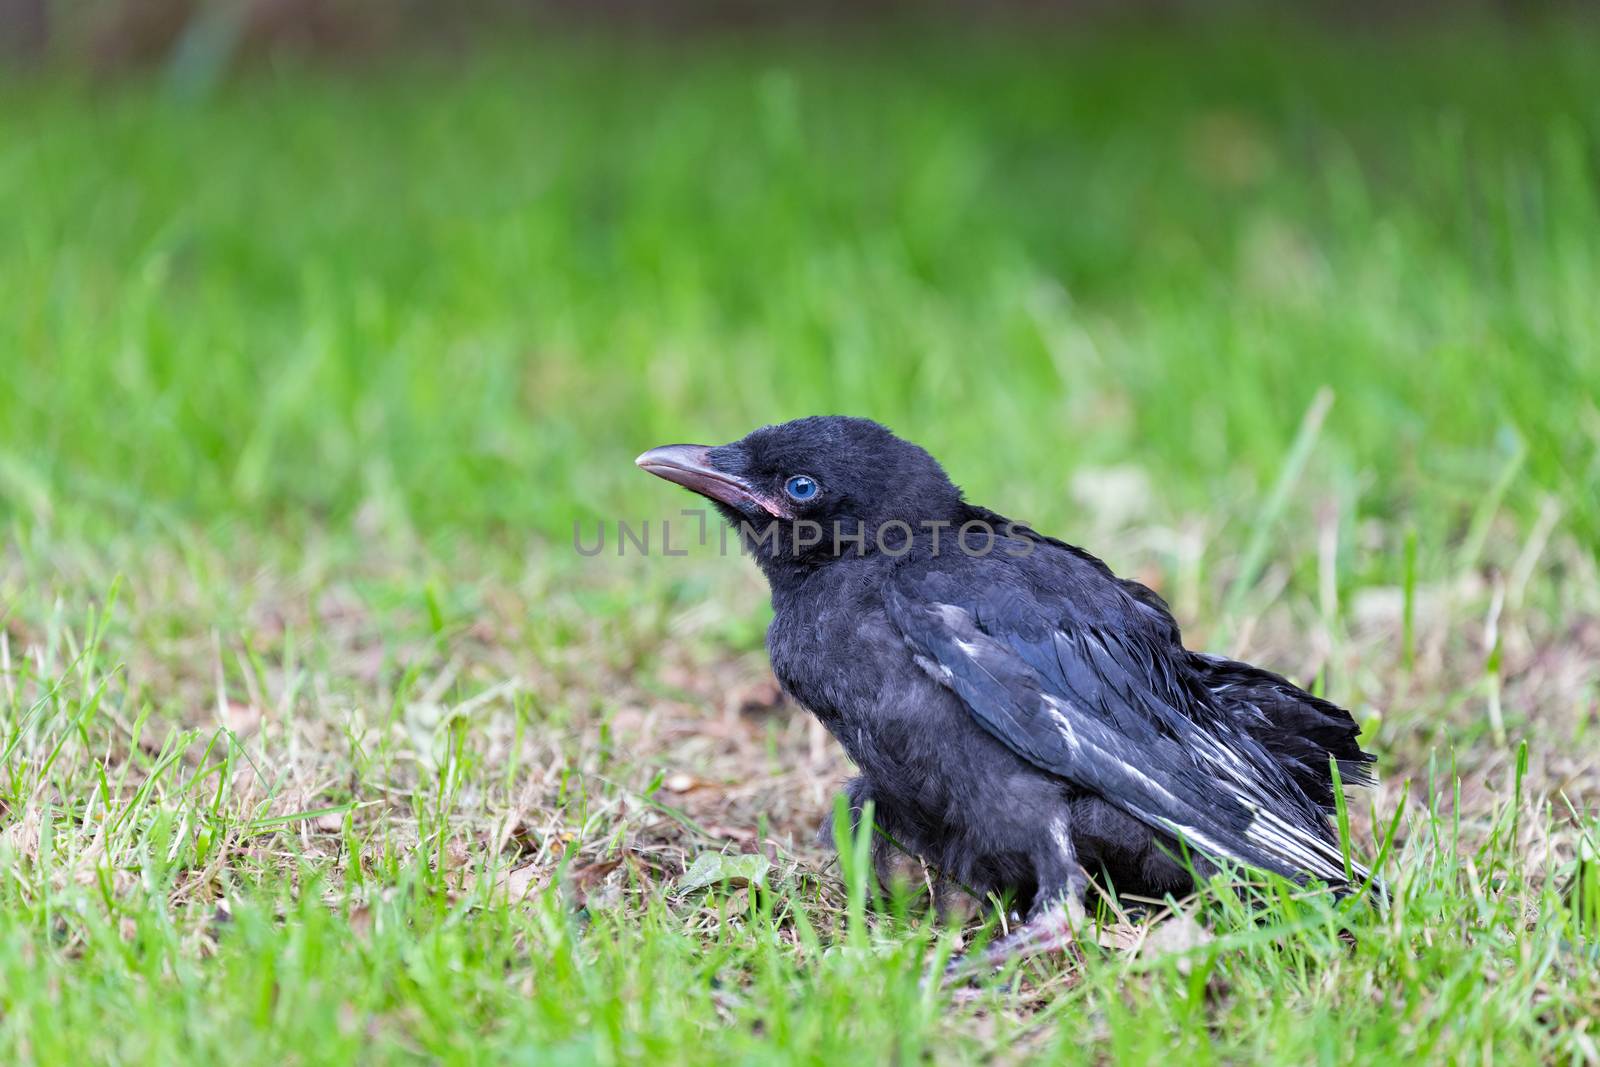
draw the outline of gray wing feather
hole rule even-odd
[[[1254,739],[1233,728],[1201,692],[1187,692],[1168,654],[1139,635],[1067,622],[1071,611],[1058,604],[1042,605],[1026,590],[997,586],[976,597],[956,595],[955,583],[906,578],[886,596],[891,616],[920,664],[957,694],[984,728],[1028,761],[1106,799],[1149,826],[1183,839],[1203,853],[1268,870],[1301,882],[1312,876],[1338,887],[1348,884],[1343,858],[1325,818]],[[1358,882],[1368,872],[1355,868]]]

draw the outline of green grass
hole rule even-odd
[[[1240,27],[817,39],[528,40],[459,59],[391,59],[357,69],[258,68],[198,93],[155,75],[112,86],[60,73],[0,89],[0,1050],[7,1062],[831,1062],[1050,1058],[1115,1062],[1595,1062],[1600,891],[1600,858],[1600,406],[1600,30],[1574,24],[1362,35]],[[1396,900],[1386,913],[1278,894],[1253,917],[1224,889],[1182,906],[1202,924],[1155,923],[1143,949],[1085,946],[1085,960],[1033,964],[972,991],[921,987],[923,969],[954,939],[913,902],[871,909],[863,876],[811,842],[847,766],[802,714],[763,695],[765,597],[747,562],[714,556],[585,559],[571,549],[573,523],[673,517],[689,500],[633,470],[632,456],[667,440],[727,440],[762,422],[835,410],[879,417],[940,455],[974,498],[1083,543],[1167,594],[1195,646],[1229,648],[1315,682],[1365,721],[1386,785],[1350,809],[1353,850],[1383,860]],[[721,850],[767,854],[766,886],[678,891],[696,856]]]

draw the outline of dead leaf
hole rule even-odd
[[[1194,950],[1214,940],[1214,936],[1187,913],[1181,913],[1153,925],[1137,948],[1137,955],[1148,958],[1172,955],[1181,957],[1174,962],[1180,973],[1187,974],[1192,966],[1192,959],[1187,955]]]
[[[1096,939],[1101,946],[1131,953],[1141,957],[1157,957],[1170,954],[1185,954],[1215,939],[1212,934],[1186,913],[1179,914],[1145,924],[1121,922],[1107,924],[1098,928]],[[1187,974],[1189,961],[1184,959],[1176,962],[1180,971]]]
[[[537,864],[529,863],[519,867],[511,869],[502,874],[498,882],[497,888],[503,888],[512,902],[519,902],[525,899],[531,891],[544,886],[546,880],[541,877],[542,873]]]
[[[1139,946],[1145,934],[1145,927],[1127,923],[1110,923],[1098,927],[1096,931],[1096,941],[1102,947],[1123,951],[1131,951]]]
[[[703,827],[709,837],[733,841],[742,845],[753,843],[757,836],[755,831],[745,827],[733,827],[713,823]]]

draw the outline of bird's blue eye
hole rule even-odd
[[[794,500],[802,502],[813,499],[819,493],[819,486],[812,478],[802,475],[790,477],[784,487],[786,494]]]

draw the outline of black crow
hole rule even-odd
[[[758,430],[719,448],[680,444],[650,450],[635,461],[644,470],[703,494],[733,524],[769,581],[775,614],[767,635],[772,666],[784,689],[825,724],[861,772],[847,789],[857,815],[869,799],[882,832],[952,881],[982,894],[1012,893],[1030,922],[992,957],[1065,943],[1092,876],[1123,892],[1156,897],[1190,890],[1192,869],[1206,875],[1224,860],[1347,892],[1370,877],[1360,866],[1348,871],[1328,819],[1334,804],[1333,760],[1345,785],[1370,785],[1372,756],[1360,749],[1350,713],[1259,667],[1186,649],[1166,603],[1145,585],[1119,577],[1090,553],[968,502],[930,454],[866,418],[812,417]]]

